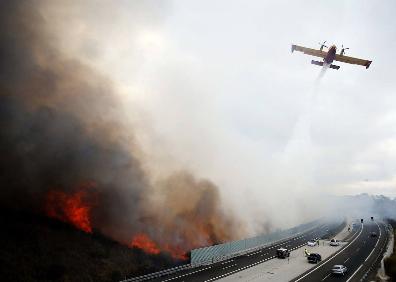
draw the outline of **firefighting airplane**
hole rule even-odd
[[[323,62],[312,60],[311,63],[312,64],[320,66],[327,66],[330,68],[338,70],[341,66],[334,65],[332,64],[334,60],[337,61],[352,64],[360,65],[365,66],[367,70],[372,62],[372,61],[355,58],[353,57],[345,56],[345,50],[349,49],[342,46],[340,54],[336,54],[337,49],[335,45],[333,45],[329,48],[327,52],[322,49],[327,46],[325,45],[326,41],[322,43],[321,42],[321,46],[319,50],[310,48],[303,47],[298,45],[292,45],[291,52],[298,51],[302,52],[305,54],[309,55],[323,58]]]

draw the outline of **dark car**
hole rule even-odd
[[[317,262],[321,261],[321,255],[317,253],[311,253],[307,258],[308,262],[311,263],[319,263]]]
[[[331,246],[339,246],[340,244],[340,243],[337,239],[333,238],[332,240],[331,238],[330,245]]]
[[[276,250],[276,257],[279,258],[285,258],[290,256],[290,251],[288,249],[284,248],[280,248]]]
[[[371,232],[370,235],[372,237],[377,237],[377,233],[375,232]]]

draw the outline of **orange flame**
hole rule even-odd
[[[145,252],[149,254],[158,254],[162,251],[169,253],[174,259],[183,260],[187,260],[188,258],[186,255],[185,251],[180,248],[176,246],[173,246],[169,244],[165,244],[164,246],[161,246],[157,244],[147,235],[143,233],[138,233],[138,234],[134,236],[129,246],[141,249]]]
[[[173,258],[179,260],[186,260],[188,259],[187,255],[183,249],[177,246],[172,246],[168,244],[167,243],[164,247],[164,251],[170,253]]]
[[[138,233],[140,234],[135,235],[130,244],[130,247],[133,247],[141,249],[145,252],[151,254],[158,254],[160,253],[160,249],[158,247],[148,236],[142,233]]]
[[[77,228],[88,233],[92,233],[92,228],[90,220],[91,205],[88,201],[87,192],[84,188],[88,188],[86,185],[83,189],[72,194],[67,194],[62,191],[51,191],[47,194],[46,209],[47,215],[50,217],[55,218],[73,225]]]

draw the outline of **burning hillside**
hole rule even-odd
[[[130,125],[125,122],[119,101],[110,81],[75,59],[67,57],[52,43],[53,38],[47,28],[51,24],[41,12],[40,5],[46,4],[18,1],[2,1],[0,9],[0,123],[1,127],[0,138],[1,157],[0,161],[1,203],[2,207],[43,214],[71,225],[87,233],[97,231],[133,248],[139,248],[151,254],[170,253],[175,259],[185,259],[185,253],[192,248],[224,241],[238,236],[240,228],[236,228],[238,223],[233,217],[222,212],[218,188],[211,181],[199,179],[189,172],[181,171],[161,180],[151,179],[150,173],[146,171],[139,156],[140,149],[134,140]]]
[[[0,218],[0,224],[5,232],[1,232],[0,237],[2,244],[0,251],[0,262],[2,266],[0,273],[3,281],[119,281],[127,277],[154,272],[164,268],[168,268],[175,264],[175,260],[166,254],[150,254],[136,248],[129,248],[99,234],[82,232],[71,225],[48,217],[26,212],[17,212],[1,209]]]
[[[130,244],[130,246],[144,250],[146,253],[151,254],[158,254],[161,252],[157,245],[146,235],[142,233],[140,234],[136,234],[132,240]]]
[[[62,191],[52,190],[47,193],[46,204],[45,202],[46,213],[48,216],[71,224],[77,228],[88,233],[92,233],[91,219],[90,216],[91,210],[94,204],[93,200],[95,197],[91,190],[95,184],[89,184],[79,186],[77,191],[68,194]]]

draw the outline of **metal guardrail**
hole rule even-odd
[[[311,222],[304,224],[285,230],[281,230],[268,234],[231,242],[216,245],[192,250],[191,253],[191,265],[195,267],[196,266],[212,263],[253,251],[279,241],[284,240],[315,227],[319,224],[319,219]]]

